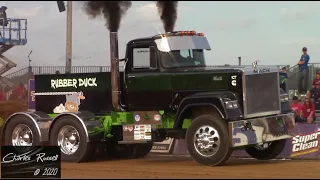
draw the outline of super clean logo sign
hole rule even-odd
[[[317,132],[305,135],[298,135],[292,138],[292,150],[291,157],[293,157],[307,154],[311,153],[316,152],[319,150],[319,145],[320,131]]]

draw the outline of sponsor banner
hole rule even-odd
[[[171,151],[173,146],[172,146],[174,143],[174,139],[170,138],[168,138],[162,142],[155,142],[153,145],[151,152],[156,153],[165,153],[169,154],[170,152],[170,155],[172,151]]]
[[[286,145],[284,149],[279,156],[275,157],[281,159],[285,158],[288,159],[320,159],[320,123],[316,124],[309,124],[297,123],[295,127],[296,134],[293,138],[287,139]],[[186,141],[182,139],[180,140],[176,140],[174,146],[173,154],[188,154],[186,147]],[[247,157],[245,158],[251,157],[243,150],[237,150],[233,152],[232,157]]]
[[[35,89],[35,83],[34,79],[30,79],[29,81],[28,96],[28,111],[35,111],[35,95],[34,97]]]
[[[320,159],[320,150],[319,152],[320,144],[319,145],[320,137],[320,123],[318,124],[299,124],[296,136],[292,138],[291,143],[291,149],[290,158],[297,159]]]

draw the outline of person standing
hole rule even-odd
[[[308,54],[307,53],[307,48],[305,47],[303,47],[302,51],[303,53],[298,63],[297,63],[299,67],[299,74],[298,85],[298,89],[299,93],[303,93],[303,94],[307,92],[308,86],[307,88],[308,84],[309,72],[308,65],[310,58]]]
[[[286,93],[286,81],[288,77],[287,75],[287,71],[286,67],[282,67],[281,71],[279,72],[280,80],[280,88],[284,90]]]

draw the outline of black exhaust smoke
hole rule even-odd
[[[131,1],[87,1],[85,5],[85,9],[87,14],[93,17],[96,17],[100,15],[103,15],[106,21],[106,25],[108,29],[112,32],[117,32],[120,26],[120,23],[123,16],[126,12],[131,6]]]
[[[177,13],[178,1],[157,1],[156,6],[157,6],[161,21],[163,22],[165,32],[172,32],[174,29],[177,18]]]
[[[100,15],[103,15],[106,21],[106,25],[110,32],[110,55],[111,73],[112,95],[112,103],[115,110],[119,111],[121,110],[120,103],[120,97],[121,92],[119,89],[119,65],[118,42],[118,35],[117,31],[118,31],[120,26],[121,20],[126,11],[131,7],[131,1],[87,1],[85,4],[85,9],[87,14],[95,18]]]

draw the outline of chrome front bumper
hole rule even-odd
[[[296,135],[294,130],[295,124],[294,113],[289,113],[287,114],[283,114],[275,116],[257,118],[242,120],[241,121],[229,122],[229,135],[232,147],[237,147],[256,144],[278,140],[291,138]]]

